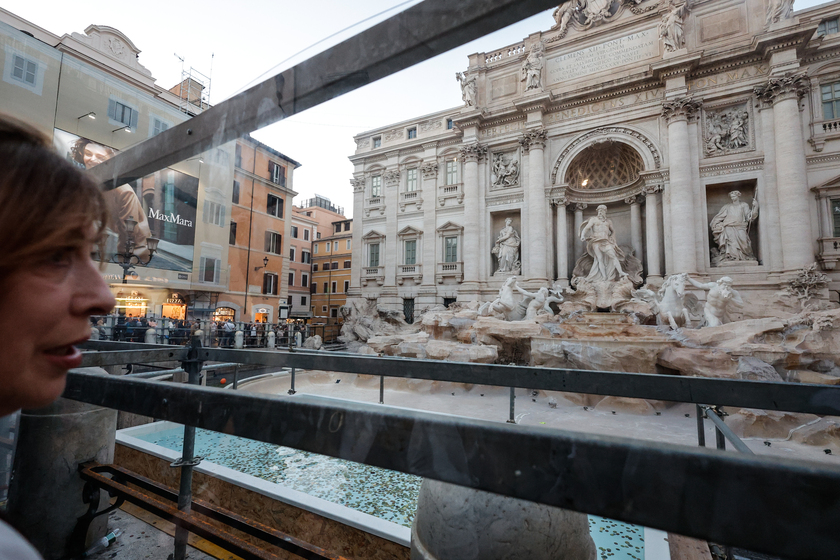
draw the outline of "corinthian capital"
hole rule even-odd
[[[793,74],[788,73],[780,77],[771,77],[765,85],[754,88],[754,91],[758,99],[766,103],[774,103],[779,100],[791,98],[800,99],[807,93],[810,87],[810,80],[805,72]]]
[[[399,183],[400,176],[400,172],[396,170],[392,170],[394,171],[389,171],[385,172],[383,176],[384,182],[386,186],[393,186]]]
[[[520,144],[526,152],[531,148],[542,149],[545,147],[546,141],[546,130],[542,128],[526,131],[519,140]]]
[[[477,143],[462,146],[459,153],[465,162],[477,162],[486,156],[487,150],[487,146]]]
[[[420,168],[424,179],[436,179],[438,172],[438,167],[439,167],[437,162],[431,162],[423,164]]]
[[[364,179],[353,178],[349,181],[353,187],[353,192],[364,192],[365,183]]]
[[[702,101],[694,99],[691,95],[684,98],[663,102],[662,115],[669,124],[679,120],[687,120],[694,117],[699,111],[702,105]]]

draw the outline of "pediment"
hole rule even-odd
[[[385,236],[381,233],[375,230],[372,230],[363,236],[362,239],[368,240],[375,239],[383,239]]]
[[[463,230],[463,226],[461,226],[450,221],[448,221],[442,225],[435,230],[440,233],[447,232],[453,232],[457,231],[459,232]]]
[[[835,189],[840,189],[840,175],[839,175],[827,181],[812,188],[811,190],[817,192],[824,190]]]
[[[151,72],[137,62],[140,50],[124,33],[113,27],[98,25],[90,25],[85,30],[85,34],[71,33],[72,38],[84,44],[110,58],[118,61],[126,66],[151,77]]]
[[[422,235],[422,230],[419,230],[411,226],[407,226],[397,233],[400,236],[415,236]]]

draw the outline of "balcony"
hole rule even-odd
[[[362,272],[362,282],[366,285],[370,282],[375,282],[378,286],[382,286],[384,283],[384,266],[379,266],[377,267],[363,267]]]
[[[401,212],[404,212],[409,204],[415,204],[418,211],[422,210],[422,206],[423,200],[419,191],[409,191],[400,193],[400,201],[399,206]]]
[[[456,183],[458,184],[446,185],[439,186],[438,201],[440,207],[446,206],[447,200],[451,199],[450,204],[455,203],[462,204],[464,196],[463,191],[463,183]]]
[[[812,124],[812,135],[809,141],[817,152],[821,152],[824,148],[825,142],[829,140],[840,139],[840,119],[818,121]]]
[[[365,206],[364,211],[366,217],[370,217],[372,211],[377,211],[378,209],[380,215],[384,215],[385,209],[385,201],[384,196],[375,196],[368,198],[365,202]]]
[[[398,265],[397,276],[397,283],[402,286],[406,278],[408,278],[413,280],[415,284],[420,284],[422,277],[422,264],[410,264],[408,265]]]
[[[840,258],[840,237],[819,238],[819,254],[818,259],[823,270],[830,271],[835,269]]]
[[[446,277],[454,278],[456,282],[463,282],[463,262],[443,262],[441,263],[437,263],[436,278],[436,282],[441,285]]]

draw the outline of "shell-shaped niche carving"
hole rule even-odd
[[[587,148],[577,155],[568,168],[565,182],[574,189],[601,190],[627,185],[636,181],[644,167],[643,160],[636,150],[622,142],[607,141],[597,143]]]

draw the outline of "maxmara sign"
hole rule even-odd
[[[560,55],[547,60],[546,64],[547,80],[550,85],[588,75],[595,74],[655,57],[660,56],[660,43],[656,28],[652,28],[647,30],[635,33],[583,49]]]

